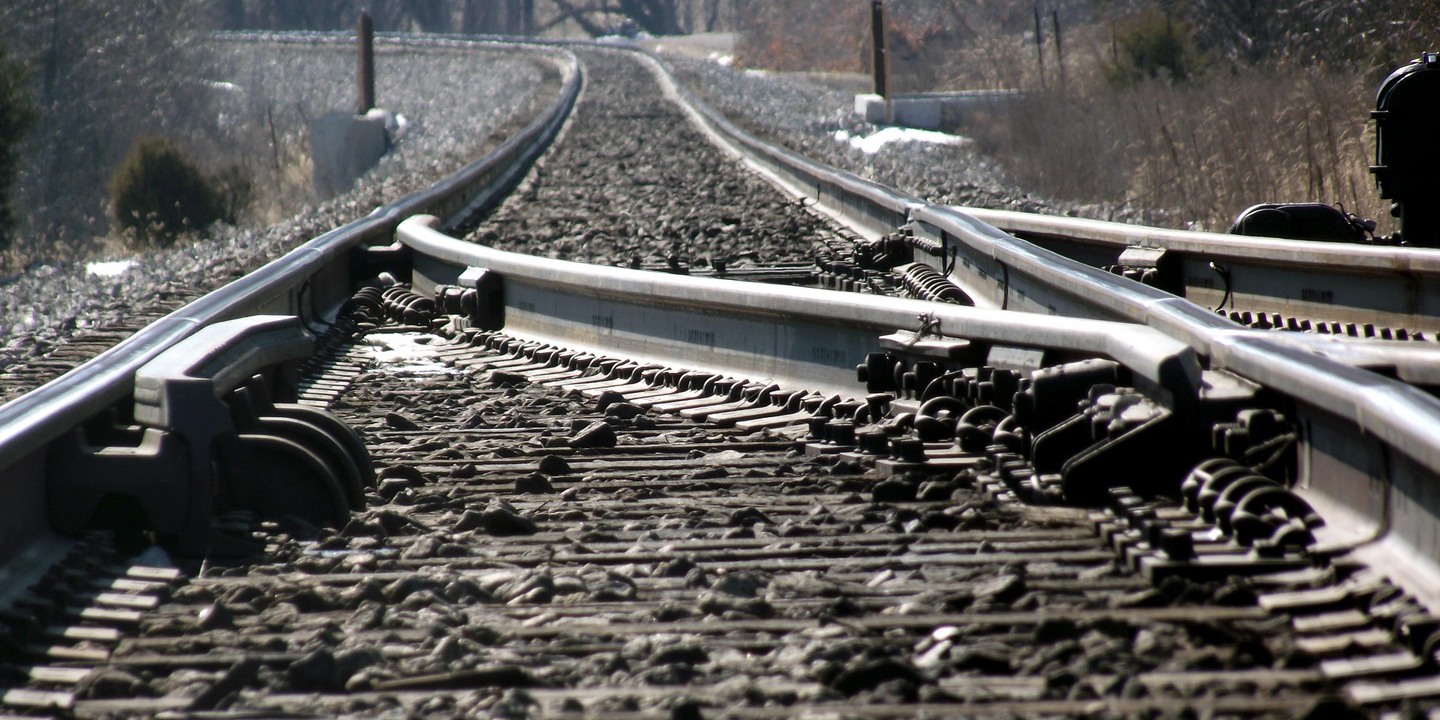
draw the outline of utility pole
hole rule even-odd
[[[358,63],[359,93],[359,114],[364,115],[376,105],[374,75],[373,22],[370,15],[366,12],[362,12],[358,23],[359,57]]]

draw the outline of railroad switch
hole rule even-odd
[[[246,554],[259,549],[248,536],[227,533],[214,516],[235,510],[272,520],[294,518],[311,525],[342,525],[351,510],[363,507],[363,491],[375,483],[369,455],[358,435],[326,410],[294,403],[296,365],[311,354],[313,339],[295,316],[256,316],[209,325],[137,370],[133,421],[117,427],[78,429],[51,444],[47,470],[51,523],[59,532],[73,534],[90,527],[153,532],[184,556],[220,556]]]
[[[943,336],[923,322],[922,332],[903,331],[879,338],[883,351],[871,353],[857,368],[857,377],[871,393],[864,403],[840,404],[810,420],[809,455],[838,453],[872,469],[876,476],[920,472],[933,475],[968,469],[982,470],[1005,483],[1016,494],[1037,502],[1063,501],[1095,506],[1103,503],[1116,478],[1143,473],[1147,480],[1138,490],[1150,496],[1180,497],[1181,482],[1196,464],[1211,454],[1210,439],[1248,462],[1264,462],[1283,480],[1293,465],[1285,452],[1294,438],[1281,414],[1255,406],[1262,400],[1260,387],[1223,371],[1203,371],[1199,397],[1178,403],[1167,396],[1163,402],[1137,386],[1137,378],[1119,362],[1101,357],[1068,360],[1048,349],[1012,347]],[[1274,554],[1313,542],[1307,521],[1285,522],[1284,512],[1304,513],[1287,498],[1268,492],[1236,515],[1226,507],[1224,534],[1256,552]]]
[[[1180,297],[1185,297],[1186,288],[1182,272],[1183,264],[1180,255],[1163,248],[1134,245],[1126,248],[1119,256],[1116,264],[1104,267],[1104,270],[1159,289]]]

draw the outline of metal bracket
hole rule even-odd
[[[344,522],[351,507],[360,507],[364,483],[374,483],[371,462],[359,438],[337,418],[320,409],[271,400],[294,400],[297,363],[312,354],[313,339],[296,316],[258,316],[218,323],[202,329],[141,367],[136,373],[133,415],[136,425],[93,423],[51,444],[47,473],[51,523],[58,531],[72,533],[96,526],[149,530],[170,541],[184,555],[238,554],[252,550],[247,537],[238,538],[217,532],[211,518],[216,511],[244,510],[277,520],[289,514],[316,525]]]

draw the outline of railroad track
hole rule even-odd
[[[5,468],[4,710],[21,715],[220,717],[427,714],[660,716],[1175,715],[1362,717],[1430,711],[1440,700],[1434,669],[1433,509],[1428,488],[1440,467],[1440,406],[1427,392],[1428,350],[1247,333],[1193,305],[1014,240],[961,216],[761,145],[693,102],[668,107],[637,85],[648,73],[668,97],[684,97],[650,59],[614,50],[579,48],[556,104],[522,133],[457,176],[314,241],[270,267],[164,318],[80,369],[0,409],[0,465]],[[697,145],[702,133],[811,203],[759,200],[756,181],[697,151],[707,187],[759,211],[701,207],[677,216],[687,179],[643,152]],[[634,147],[613,139],[606,151],[641,168],[631,196],[578,149],[601,146],[591,117],[618,111],[601,90],[612,80],[627,90],[617,122],[665,126]],[[457,238],[471,229],[486,240],[562,242],[598,261],[587,265],[506,252]],[[751,257],[735,258],[727,234],[759,239]],[[523,168],[559,132],[538,173],[521,183]],[[796,263],[818,252],[821,270],[805,274]],[[805,245],[776,241],[778,228],[799,233]],[[1362,369],[1384,361],[1396,380]]]

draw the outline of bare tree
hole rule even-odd
[[[1194,29],[1197,42],[1210,52],[1232,62],[1249,64],[1274,60],[1348,68],[1360,67],[1374,74],[1381,74],[1426,50],[1434,43],[1434,29],[1440,22],[1440,6],[1431,0],[1202,0],[1193,0],[1182,7],[1185,20]]]
[[[602,18],[622,16],[632,22],[640,29],[652,35],[674,35],[682,32],[680,21],[681,11],[680,0],[596,0],[585,3],[573,3],[568,0],[552,0],[562,14],[573,20],[592,36],[597,36],[614,33],[618,28],[606,22]]]
[[[8,247],[12,239],[10,234],[14,216],[9,200],[11,186],[16,174],[18,162],[18,148],[24,135],[28,132],[34,121],[34,110],[24,84],[24,69],[9,59],[4,48],[0,46],[0,250]]]
[[[17,58],[32,69],[32,88],[39,117],[22,148],[16,206],[25,209],[19,227],[22,236],[87,240],[90,235],[105,232],[104,189],[107,179],[138,137],[149,135],[183,135],[204,94],[197,78],[189,74],[202,64],[194,29],[206,16],[203,0],[153,0],[141,3],[118,0],[11,0],[0,6],[0,26],[4,26]]]

